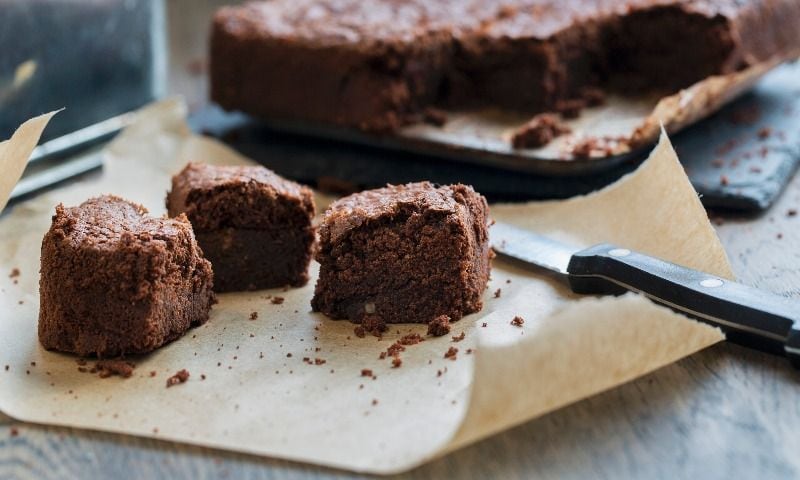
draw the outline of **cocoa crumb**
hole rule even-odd
[[[764,140],[770,137],[772,133],[772,132],[771,128],[767,127],[763,127],[758,131],[757,135],[759,139]]]
[[[155,371],[150,371],[149,374],[150,377],[155,377],[157,374],[157,372]]]
[[[789,217],[793,217],[797,215],[798,214],[798,210],[796,209],[789,209],[787,212],[787,216]]]
[[[506,284],[510,284],[511,283],[511,279],[507,279],[506,282]]]
[[[11,427],[10,430],[10,436],[13,437],[17,437],[19,434],[19,430],[15,427]]]
[[[402,364],[402,359],[398,356],[399,357],[394,357],[392,361],[392,368],[400,368]]]
[[[458,349],[454,347],[451,346],[444,355],[444,358],[447,359],[456,360],[457,352],[458,354]]]
[[[518,327],[522,327],[523,323],[524,325],[524,320],[523,318],[519,316],[515,316],[510,323],[511,323],[511,325]]]
[[[441,377],[443,372],[441,370],[437,369],[437,377]]]
[[[250,313],[249,318],[251,320],[256,320],[258,317],[258,312],[256,311],[254,311]]]
[[[125,378],[130,378],[132,375],[136,365],[133,363],[121,360],[102,360],[97,362],[90,372],[93,373],[98,373],[99,378],[108,378],[116,375]]]
[[[466,350],[466,354],[472,354],[473,350],[474,349],[470,348]]]
[[[500,288],[498,288],[494,293],[494,298],[500,298],[502,292]]]
[[[518,149],[539,148],[548,144],[557,137],[571,132],[571,129],[562,123],[558,116],[552,114],[544,113],[535,116],[525,124],[513,132],[511,139],[512,148]]]
[[[361,372],[361,376],[364,377],[370,377],[373,375],[373,371],[370,369],[362,369]]]
[[[166,380],[166,387],[168,388],[178,384],[184,383],[190,378],[190,374],[187,370],[183,369],[172,376]]]
[[[434,108],[428,107],[423,112],[423,118],[426,123],[439,127],[440,127],[447,123],[448,118],[446,112],[442,110]]]
[[[286,356],[287,358],[291,358],[292,357],[292,353],[287,353]]]
[[[374,406],[378,404],[378,400],[377,399],[373,399],[371,403],[372,403],[373,407]]]
[[[431,321],[428,325],[427,334],[433,336],[442,336],[446,335],[450,332],[451,328],[450,323],[450,317],[446,315],[440,315]]]
[[[314,364],[317,365],[322,365],[326,363],[326,359],[316,358],[314,360]]]
[[[401,345],[406,345],[408,346],[417,344],[425,340],[420,334],[416,333],[410,333],[412,334],[407,334],[400,338],[397,342]]]
[[[5,365],[5,371],[9,371],[10,370],[10,366],[9,365]]]
[[[459,342],[465,339],[465,333],[463,330],[459,335],[455,336],[452,337],[452,341],[455,342]]]
[[[201,374],[200,378],[202,379],[200,380],[204,380],[206,379],[206,375],[205,374]]]
[[[285,300],[284,297],[276,296],[271,299],[271,303],[277,305],[283,304]]]
[[[9,275],[9,278],[15,278],[19,277],[21,273],[20,270],[20,269],[15,267],[14,269],[13,267]]]
[[[481,326],[482,328],[486,328],[488,326],[487,322],[483,322]]]

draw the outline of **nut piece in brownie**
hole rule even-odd
[[[172,190],[168,194],[166,203],[170,217],[185,213],[193,225],[199,243],[205,255],[213,264],[216,292],[252,290],[288,286],[302,286],[308,282],[308,267],[311,257],[315,233],[311,223],[315,210],[312,190],[285,179],[262,166],[219,166],[191,163],[172,179]]]
[[[359,323],[376,317],[387,323],[427,323],[444,314],[454,320],[482,309],[482,297],[489,277],[491,252],[488,242],[488,208],[485,198],[468,186],[456,185],[436,187],[427,181],[366,191],[337,200],[326,212],[320,230],[320,243],[316,257],[321,266],[311,308],[333,318],[350,320]]]
[[[215,299],[212,289],[212,269],[197,245],[190,222],[184,216],[174,219],[148,217],[146,208],[114,196],[103,196],[91,199],[76,207],[57,206],[51,227],[43,239],[41,255],[39,338],[44,348],[86,356],[110,357],[149,352],[183,335],[190,327],[205,323]]]

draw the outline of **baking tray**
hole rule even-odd
[[[191,122],[195,129],[220,138],[235,149],[290,178],[321,187],[339,187],[341,192],[424,179],[440,183],[462,182],[471,184],[492,200],[513,201],[569,197],[601,188],[634,169],[650,149],[647,143],[634,151],[607,158],[565,160],[531,151],[512,151],[498,140],[519,117],[506,114],[484,115],[478,118],[455,114],[449,122],[460,135],[450,137],[458,142],[441,141],[441,133],[449,131],[431,126],[414,126],[395,136],[377,136],[341,129],[321,129],[298,124],[267,122],[212,107],[195,114]],[[766,74],[760,73],[716,101],[722,102],[718,112],[683,112],[675,117],[672,129],[683,130],[671,137],[692,181],[706,206],[748,212],[763,211],[772,204],[791,178],[800,160],[800,66],[795,63],[780,66]],[[686,99],[679,96],[668,100],[678,105]],[[763,139],[763,129],[774,133]],[[480,119],[492,118],[490,127]],[[584,117],[602,119],[602,114]],[[478,134],[466,134],[470,129]]]

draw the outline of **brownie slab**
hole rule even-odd
[[[437,187],[427,182],[422,182],[361,192],[335,201],[326,212],[319,230],[320,242],[316,257],[320,264],[320,272],[311,304],[313,309],[330,317],[362,323],[366,318],[387,323],[427,323],[444,314],[453,320],[482,309],[482,297],[489,277],[491,252],[488,242],[488,207],[485,199],[468,186],[458,185]]]
[[[190,162],[180,173],[173,177],[172,188],[167,197],[166,204],[170,216],[186,214],[193,226],[199,243],[206,257],[211,261],[215,276],[215,290],[221,292],[253,290],[289,286],[302,286],[308,282],[308,268],[316,232],[311,223],[315,210],[313,195],[310,189],[282,178],[268,169],[258,166],[214,166]]]
[[[104,196],[91,199],[76,207],[57,206],[51,227],[43,239],[41,256],[39,338],[44,348],[86,356],[108,357],[149,352],[183,335],[190,327],[205,323],[215,299],[212,289],[213,279],[210,263],[204,258],[197,244],[189,221],[184,216],[174,219],[151,218],[144,207],[114,196]]]
[[[225,108],[272,119],[333,124],[375,131],[393,130],[419,120],[425,108],[435,105],[454,107],[492,106],[534,113],[558,109],[559,104],[580,105],[587,90],[598,87],[623,93],[642,91],[673,92],[712,75],[730,73],[773,57],[783,57],[800,50],[800,3],[796,0],[271,0],[221,8],[214,17],[211,41],[211,99]]]

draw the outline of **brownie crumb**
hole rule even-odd
[[[372,401],[372,405],[374,406],[378,404],[378,400],[377,399],[373,399]]]
[[[21,273],[19,268],[16,268],[16,267],[12,269],[9,275],[9,278],[15,278],[19,277]]]
[[[459,335],[455,336],[452,337],[452,341],[455,342],[459,342],[465,339],[465,333],[463,330]]]
[[[369,377],[373,376],[373,371],[370,369],[362,369],[361,372],[361,376],[364,377]]]
[[[487,322],[483,322],[481,326],[482,328],[486,328],[488,326]]]
[[[157,372],[155,371],[150,371],[149,374],[150,377],[155,377],[157,374]]]
[[[186,370],[182,369],[172,376],[166,380],[166,387],[168,388],[173,386],[179,384],[185,383],[190,377],[190,373]]]
[[[721,175],[720,178],[720,183],[722,186],[726,186],[729,184],[729,180],[727,176],[725,175]]]
[[[382,334],[387,331],[388,328],[385,322],[380,316],[374,315],[365,315],[362,321],[361,325],[365,333],[369,333],[374,336],[378,338],[382,338]],[[358,335],[358,332],[355,334]]]
[[[514,149],[539,148],[545,146],[558,136],[565,134],[570,133],[571,129],[562,123],[558,116],[546,113],[537,115],[530,120],[524,125],[515,131],[512,135],[511,142]]]
[[[403,351],[405,351],[405,347],[402,345],[396,342],[389,346],[386,352],[387,356],[396,356]]]
[[[456,360],[458,351],[458,348],[452,347],[452,346],[445,352],[444,357],[446,359]]]
[[[789,209],[787,212],[787,216],[790,217],[794,217],[798,214],[798,210],[796,209]]]
[[[365,338],[366,334],[366,331],[363,326],[359,325],[354,328],[354,334],[359,338]]]
[[[403,345],[409,346],[410,345],[415,345],[425,340],[420,334],[416,333],[410,333],[412,334],[407,334],[400,338],[397,342],[398,344]]]
[[[115,375],[124,378],[130,378],[132,375],[136,365],[133,363],[121,360],[103,360],[97,362],[94,367],[89,371],[92,373],[98,373],[99,378],[108,378]]]
[[[285,300],[284,297],[276,296],[271,299],[271,303],[277,305],[283,304]]]
[[[439,127],[440,127],[447,123],[448,116],[446,112],[440,109],[434,108],[429,107],[424,110],[423,114],[423,118],[426,123]]]
[[[392,363],[392,368],[400,368],[402,364],[402,359],[398,356],[397,356],[393,358]]]
[[[511,324],[512,325],[518,327],[522,327],[523,323],[524,325],[524,320],[523,318],[519,316],[516,316],[512,319]]]
[[[317,365],[322,365],[326,363],[326,359],[316,358],[314,360],[314,364]]]
[[[387,355],[386,351],[381,351],[379,355],[379,359],[381,360],[385,359]]]
[[[10,366],[9,365],[5,365],[5,371],[9,371],[10,370]]]
[[[256,320],[258,317],[258,312],[254,311],[250,313],[249,318],[251,320]]]
[[[500,298],[502,292],[500,288],[498,288],[494,293],[494,298]]]
[[[771,128],[767,127],[763,127],[765,128],[761,128],[758,132],[757,135],[759,139],[764,140],[770,137],[772,133],[772,132]]]
[[[451,329],[450,322],[450,317],[446,315],[440,315],[431,321],[428,325],[427,334],[433,336],[443,336],[449,334]]]
[[[10,430],[10,436],[13,437],[17,437],[19,434],[19,430],[15,427],[11,427]]]
[[[604,158],[614,154],[620,149],[625,140],[623,137],[603,136],[601,137],[591,137],[581,140],[571,147],[570,151],[575,158]]]
[[[205,380],[207,378],[205,374],[201,374],[200,378],[202,379],[200,380]]]
[[[564,99],[556,102],[555,109],[564,119],[574,119],[579,117],[582,109],[586,107],[587,102],[581,99]]]
[[[595,87],[588,86],[581,89],[581,96],[586,106],[590,107],[594,107],[604,105],[606,102],[606,93],[602,89]]]

